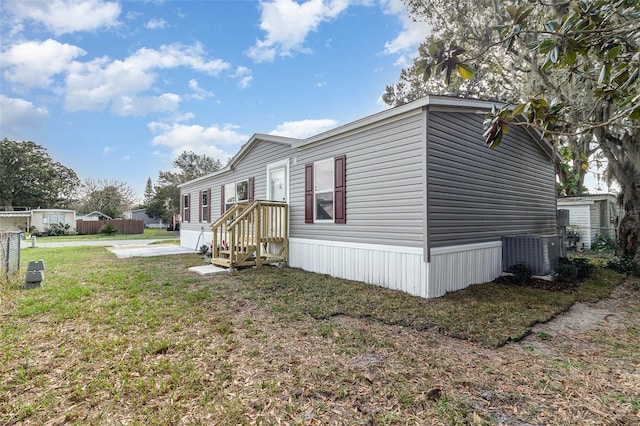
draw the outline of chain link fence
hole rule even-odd
[[[20,265],[20,241],[21,235],[20,231],[0,231],[0,273],[7,281],[10,276],[18,272]]]

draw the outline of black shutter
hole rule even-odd
[[[250,177],[249,179],[248,177],[248,200],[249,202],[253,202],[254,200],[254,193],[255,179],[254,177]]]
[[[314,196],[314,167],[312,163],[305,165],[305,223],[314,223],[314,204],[313,200]]]
[[[334,194],[335,224],[346,224],[346,155],[336,156],[334,160]]]
[[[212,193],[211,188],[208,188],[207,193],[207,202],[208,216],[207,220],[210,224],[211,223],[211,219],[212,213],[211,214],[212,206],[212,200],[211,195]]]
[[[225,185],[221,185],[221,193],[220,212],[221,217],[225,212]]]
[[[199,207],[198,212],[199,222],[202,223],[204,219],[203,215],[202,214],[202,190],[200,190],[199,193]]]

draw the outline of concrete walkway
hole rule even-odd
[[[125,240],[95,240],[73,241],[47,241],[49,237],[45,239],[36,239],[35,244],[35,248],[60,247],[99,246],[103,246],[113,253],[119,258],[158,256],[162,255],[175,254],[195,253],[195,251],[175,244],[162,244],[163,239],[147,239]],[[29,248],[33,247],[33,240],[21,240],[21,249]]]
[[[196,253],[192,250],[175,244],[156,244],[150,245],[133,244],[129,245],[120,245],[107,247],[108,250],[115,254],[119,258],[142,257],[158,256],[162,255]]]
[[[125,240],[92,240],[68,241],[56,242],[54,237],[46,237],[42,238],[36,238],[35,247],[41,247],[45,248],[50,247],[66,247],[89,246],[113,246],[136,245],[146,245],[164,240],[162,239],[147,239]],[[32,247],[32,239],[27,239],[25,240],[21,240],[21,249]]]

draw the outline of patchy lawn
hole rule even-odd
[[[23,250],[23,265],[33,258],[46,260],[45,282],[41,290],[21,291],[21,277],[0,286],[0,425],[23,424],[331,424],[395,425],[418,424],[634,424],[640,422],[640,284],[611,272],[603,269],[572,294],[494,283],[479,285],[431,301],[367,285],[291,269],[264,268],[206,277],[188,273],[185,268],[203,263],[198,254],[119,259],[101,247]]]

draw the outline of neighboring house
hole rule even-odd
[[[180,185],[183,222],[180,231],[181,245],[192,249],[213,240],[210,224],[237,202],[265,199],[288,202],[288,265],[333,276],[362,281],[424,297],[434,297],[478,283],[491,281],[503,273],[502,237],[515,235],[556,236],[556,210],[555,177],[552,146],[524,127],[513,126],[497,150],[486,149],[482,135],[483,113],[490,110],[494,103],[465,99],[430,96],[400,107],[389,109],[306,139],[298,139],[262,134],[254,134],[224,169]]]
[[[111,217],[101,212],[97,211],[94,211],[87,214],[77,214],[77,218],[78,220],[87,221],[91,221],[108,220],[112,219]]]
[[[616,195],[612,194],[586,194],[579,196],[559,197],[557,202],[558,209],[569,210],[569,228],[578,233],[580,240],[577,246],[587,249],[591,249],[593,243],[599,234],[600,235],[616,238],[617,226],[623,213],[617,204]]]
[[[52,225],[65,224],[69,224],[71,229],[75,229],[76,212],[74,210],[60,209],[32,209],[34,210],[16,211],[6,211],[0,212],[0,229],[5,230],[29,230],[32,226],[39,232],[44,232],[49,230]]]
[[[52,225],[64,224],[68,224],[72,230],[75,229],[76,219],[76,213],[74,210],[56,209],[35,209],[31,211],[31,225],[36,227],[39,232],[44,232],[49,230]]]
[[[9,231],[28,230],[31,225],[31,210],[21,210],[19,211],[0,211],[0,230],[5,231]]]
[[[159,219],[154,219],[146,215],[146,209],[137,209],[135,210],[127,211],[123,213],[124,219],[132,219],[143,220],[144,227],[149,228],[163,228],[167,226]]]

